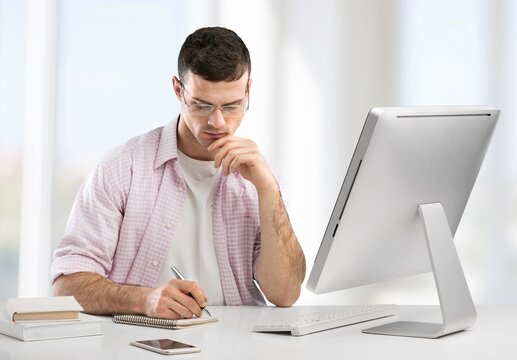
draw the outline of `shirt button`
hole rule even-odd
[[[157,260],[153,260],[152,263],[153,266],[157,266],[158,264]]]
[[[169,223],[165,225],[166,230],[167,229],[171,229],[171,223],[170,225]]]

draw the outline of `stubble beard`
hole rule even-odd
[[[204,142],[201,138],[202,130],[199,133],[199,137],[195,135],[194,131],[191,128],[191,123],[189,118],[188,117],[184,117],[183,122],[185,126],[187,132],[186,137],[188,142],[189,142],[196,147],[200,147],[205,150],[206,150],[210,143],[206,144]]]

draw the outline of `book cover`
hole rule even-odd
[[[78,319],[80,313],[83,309],[73,296],[56,296],[52,297],[15,298],[7,300],[6,308],[10,318],[14,321],[50,320],[67,320]]]
[[[3,313],[0,317],[0,334],[6,335],[24,341],[44,340],[86,336],[99,335],[103,335],[102,326],[104,320],[93,316],[81,313],[79,315],[79,321],[52,321],[44,322],[40,321],[30,322],[22,322],[16,323],[12,321],[7,313]]]

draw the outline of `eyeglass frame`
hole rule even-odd
[[[202,102],[203,104],[212,108],[211,112],[207,115],[203,115],[205,117],[211,117],[216,110],[220,110],[223,117],[225,117],[224,112],[224,107],[233,105],[225,105],[217,107],[212,104]],[[246,104],[243,110],[242,114],[238,115],[241,119],[249,109],[249,87],[247,84],[245,92],[245,97],[241,100],[246,100]],[[178,79],[181,89],[185,92],[192,98],[193,97],[184,85],[182,80]],[[189,105],[186,101],[184,94],[182,96],[183,102],[187,108],[192,115],[191,108],[194,104]],[[197,115],[193,114],[196,116],[201,116],[201,115]]]

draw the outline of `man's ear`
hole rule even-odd
[[[172,81],[173,89],[178,100],[181,100],[181,83],[179,79],[175,76],[173,76]]]
[[[247,87],[247,91],[249,95],[250,87],[251,89],[252,80],[250,77],[248,80]]]

